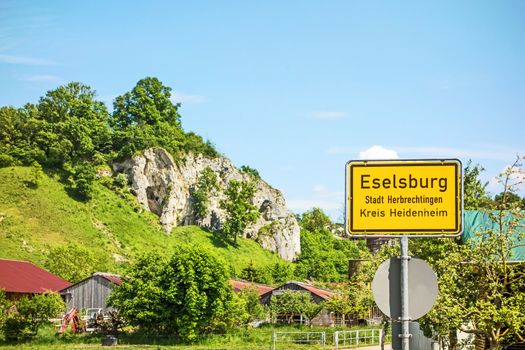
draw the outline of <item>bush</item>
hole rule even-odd
[[[49,319],[56,317],[59,313],[65,309],[65,305],[62,299],[58,293],[45,292],[45,293],[36,295],[31,298],[24,297],[15,303],[16,312],[9,316],[3,326],[3,330],[6,340],[11,341],[16,341],[33,338],[37,333],[40,327],[49,323]]]
[[[124,189],[128,184],[128,177],[127,175],[123,173],[119,173],[118,176],[117,174],[113,180],[114,186],[120,189]]]
[[[152,254],[141,257],[130,269],[127,274],[129,278],[112,293],[109,301],[110,305],[120,310],[120,314],[130,325],[135,326],[145,333],[159,335],[175,335],[185,342],[195,342],[199,335],[208,332],[223,331],[229,328],[234,321],[230,317],[230,312],[234,307],[233,292],[225,264],[207,251],[191,246],[176,247],[172,257],[167,258]]]

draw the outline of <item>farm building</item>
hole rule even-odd
[[[333,297],[336,293],[332,291],[325,289],[320,288],[306,283],[294,281],[290,281],[265,293],[261,297],[261,303],[267,305],[269,304],[272,297],[281,294],[285,290],[290,290],[308,292],[310,293],[313,301],[317,304]]]
[[[274,289],[275,289],[275,287],[263,284],[256,283],[243,280],[235,279],[231,279],[230,281],[233,287],[234,291],[234,292],[238,293],[242,290],[252,288],[256,290],[259,296],[261,296],[266,293]]]
[[[101,309],[104,311],[111,309],[107,305],[107,301],[113,289],[122,283],[120,275],[98,272],[91,276],[77,283],[60,290],[60,292],[69,308],[75,307],[79,309]]]
[[[12,260],[6,259],[0,259],[0,289],[4,290],[8,299],[13,300],[17,300],[24,296],[29,296],[42,293],[48,291],[57,292],[65,288],[69,287],[71,283],[27,261]]]
[[[270,304],[272,297],[277,297],[285,291],[292,291],[309,293],[313,302],[317,304],[329,299],[336,295],[336,292],[330,290],[317,287],[306,283],[294,281],[290,281],[265,293],[260,296],[261,303],[266,305]],[[334,325],[336,321],[336,315],[328,310],[322,310],[321,313],[309,321],[311,325],[321,325],[325,326],[330,325]],[[293,322],[303,323],[305,321],[302,315],[292,315]],[[290,315],[278,315],[277,318],[278,321],[290,320]]]

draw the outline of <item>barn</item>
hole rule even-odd
[[[336,292],[318,287],[303,282],[289,281],[282,285],[259,296],[262,304],[269,305],[273,296],[277,297],[285,291],[292,291],[309,293],[312,301],[317,304],[319,304],[331,298],[337,294]],[[313,325],[329,326],[335,324],[335,315],[326,309],[321,311],[318,315],[308,322]],[[293,322],[304,323],[303,315],[292,315]],[[289,315],[278,315],[277,318],[278,322],[282,322],[290,319]]]
[[[8,299],[14,301],[26,296],[30,296],[43,293],[47,291],[57,292],[65,288],[69,287],[71,283],[27,261],[4,259],[0,259],[0,289],[4,290]]]
[[[101,272],[96,272],[91,276],[75,284],[69,286],[61,290],[60,292],[69,308],[75,307],[78,309],[102,309],[102,311],[108,311],[112,309],[107,306],[107,301],[114,288],[122,283],[122,279],[120,275]]]
[[[303,282],[292,281],[288,281],[288,282],[261,295],[261,302],[266,305],[269,304],[272,296],[281,294],[285,290],[292,290],[296,291],[309,292],[314,303],[318,304],[334,296],[336,293],[332,291],[314,286]]]

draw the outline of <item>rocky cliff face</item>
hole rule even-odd
[[[295,259],[300,252],[300,230],[294,214],[286,208],[284,199],[281,193],[260,179],[255,179],[237,169],[227,158],[222,157],[210,159],[199,156],[188,155],[182,164],[176,164],[170,154],[161,148],[154,148],[145,151],[142,155],[120,163],[114,163],[113,171],[126,173],[131,183],[132,190],[142,205],[159,216],[161,224],[168,234],[174,226],[195,224],[213,230],[219,230],[222,226],[226,216],[224,212],[219,206],[220,201],[225,198],[224,192],[230,180],[247,181],[255,182],[256,190],[252,203],[259,208],[260,214],[257,222],[249,226],[244,232],[244,236],[256,240],[264,248],[277,253],[281,258],[291,261]],[[208,166],[217,176],[219,184],[219,190],[214,192],[210,197],[208,206],[209,212],[205,218],[198,219],[194,212],[190,190],[195,184],[200,173]]]

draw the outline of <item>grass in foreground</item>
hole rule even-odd
[[[240,349],[253,350],[272,349],[272,332],[326,332],[326,348],[331,348],[333,344],[333,335],[335,331],[350,330],[349,328],[317,327],[278,325],[267,325],[259,328],[240,329],[230,334],[217,334],[204,336],[192,345],[178,344],[176,339],[172,337],[149,337],[138,334],[122,334],[118,336],[119,348],[128,349],[166,349],[189,350],[226,349]],[[92,334],[68,335],[60,338],[55,336],[55,329],[51,326],[42,329],[34,340],[24,343],[12,344],[0,343],[0,349],[20,349],[24,350],[35,349],[109,349],[101,345],[101,339],[105,336]],[[286,342],[277,344],[277,349],[309,349],[314,350],[324,348],[319,344],[310,344]]]

